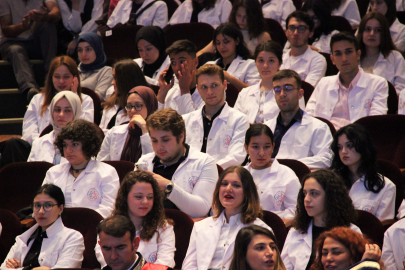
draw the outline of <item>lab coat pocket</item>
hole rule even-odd
[[[193,170],[191,171],[187,171],[185,179],[187,182],[187,187],[191,188],[188,190],[193,191],[194,187],[196,184],[200,176],[201,172],[200,170]]]
[[[361,199],[360,205],[358,209],[369,212],[370,213],[374,215],[375,215],[376,212],[379,205],[379,202],[377,201],[365,199],[363,199],[362,201]]]
[[[220,143],[221,143],[220,148],[220,152],[222,153],[226,153],[228,152],[228,148],[232,140],[233,130],[231,129],[226,129],[222,135]]]
[[[283,205],[285,196],[285,186],[274,186],[276,187],[272,187],[270,193],[271,193],[274,205],[274,210],[280,210],[282,205]]]
[[[54,267],[52,266],[56,265],[59,256],[58,252],[50,252],[42,255],[40,255],[38,259],[41,266]]]

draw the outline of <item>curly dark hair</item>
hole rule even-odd
[[[324,270],[322,263],[322,251],[324,243],[327,238],[331,238],[339,242],[349,250],[350,256],[350,265],[354,264],[362,260],[363,255],[365,251],[365,245],[371,243],[360,234],[361,233],[356,232],[349,228],[341,227],[336,227],[329,231],[324,232],[317,238],[316,243],[316,256],[315,260],[310,269],[313,270]],[[378,261],[382,270],[384,266],[381,260]]]
[[[96,157],[101,148],[102,140],[99,128],[95,124],[88,121],[82,119],[78,119],[69,123],[64,127],[56,138],[54,144],[58,149],[62,157],[64,157],[63,147],[64,143],[64,140],[70,140],[82,143],[82,151],[87,160],[89,160],[93,157]]]
[[[113,211],[113,215],[121,215],[130,218],[129,216],[128,195],[135,184],[139,182],[142,182],[151,184],[153,191],[153,195],[154,201],[152,209],[147,214],[143,219],[142,226],[142,230],[140,234],[140,238],[144,241],[149,241],[153,236],[155,232],[158,233],[157,241],[161,241],[158,229],[165,227],[166,223],[172,224],[172,221],[165,218],[165,212],[163,202],[163,195],[156,180],[148,173],[144,171],[132,171],[127,174],[124,179],[118,191],[116,200],[115,204],[115,208]]]
[[[251,39],[256,38],[264,32],[266,31],[266,23],[264,18],[262,9],[259,1],[255,0],[238,0],[233,4],[231,12],[229,16],[229,22],[237,25],[236,20],[236,13],[240,7],[246,8],[245,9],[247,17],[248,32]]]
[[[340,158],[338,140],[342,135],[346,135],[347,139],[352,143],[354,148],[361,156],[360,164],[357,170],[357,175],[364,175],[364,185],[367,190],[377,194],[385,187],[385,182],[382,176],[378,172],[378,168],[376,155],[376,151],[373,145],[370,134],[363,126],[356,124],[351,124],[341,128],[335,133],[333,141],[331,145],[331,149],[333,153],[332,163],[330,169],[332,170],[341,176],[348,189],[350,189],[353,183],[352,183],[351,179],[353,175],[347,166],[343,164]]]
[[[313,218],[308,215],[304,203],[305,196],[303,190],[305,185],[305,181],[310,178],[314,178],[321,186],[325,192],[324,208],[326,209],[326,215],[325,226],[327,230],[339,226],[349,227],[351,223],[356,220],[356,213],[351,198],[349,197],[347,189],[344,183],[337,174],[329,170],[317,170],[306,175],[303,180],[302,186],[298,194],[296,212],[292,226],[303,233],[307,233],[309,225]]]
[[[219,190],[221,186],[222,181],[228,173],[236,173],[241,181],[242,183],[244,198],[243,204],[241,212],[241,220],[243,224],[248,224],[256,220],[256,218],[261,218],[263,214],[262,213],[262,209],[260,205],[260,201],[256,186],[252,176],[248,170],[241,166],[230,166],[221,173],[217,182],[213,195],[212,208],[215,214],[213,218],[218,218],[225,209],[222,205],[219,198]]]

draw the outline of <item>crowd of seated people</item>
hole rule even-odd
[[[172,269],[273,269],[277,270],[310,269],[402,269],[405,256],[405,223],[400,219],[403,208],[397,209],[397,183],[386,176],[379,166],[377,151],[369,131],[355,121],[365,117],[388,114],[389,86],[393,86],[398,103],[398,114],[405,114],[405,26],[397,20],[396,11],[405,5],[402,0],[371,0],[362,19],[355,0],[306,0],[298,5],[291,0],[184,0],[170,18],[166,1],[140,0],[0,0],[0,54],[12,66],[21,94],[30,101],[24,118],[21,139],[11,139],[0,144],[0,169],[11,163],[40,161],[54,164],[44,176],[42,186],[32,193],[32,216],[36,223],[16,239],[1,267],[5,269],[29,269],[80,268],[84,257],[85,241],[80,233],[64,225],[61,216],[64,209],[82,207],[94,210],[104,219],[98,226],[94,254],[103,270]],[[134,44],[121,44],[133,48],[140,56],[135,59],[118,59],[110,68],[102,39],[121,25],[140,25]],[[214,29],[209,43],[200,49],[189,39],[179,39],[168,45],[164,29],[167,25],[196,22],[207,23]],[[177,238],[176,224],[165,211],[182,212],[194,221],[182,265],[176,264]],[[358,220],[358,211],[365,211],[382,224],[394,224],[385,232],[381,247],[363,235]],[[35,80],[29,60],[43,58],[47,76],[43,91]],[[287,44],[278,44],[277,33],[267,26],[268,19],[274,19],[285,32]],[[111,162],[128,162],[135,167],[123,177]],[[339,31],[333,16],[343,16],[352,28],[350,32]],[[265,218],[270,211],[284,228],[290,230],[283,237],[275,224]],[[286,161],[291,160],[307,168],[304,176]],[[337,75],[325,76],[330,62],[338,71]],[[96,113],[94,101],[100,103],[102,111]],[[95,115],[102,113],[101,122],[95,123]],[[305,100],[304,93],[312,87],[313,91]],[[237,91],[235,105],[227,101],[235,95]],[[6,227],[0,225],[2,234],[7,234]]]

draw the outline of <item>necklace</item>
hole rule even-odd
[[[76,173],[78,173],[83,170],[88,166],[86,165],[87,166],[81,169],[74,169],[72,166],[71,169],[72,171]]]

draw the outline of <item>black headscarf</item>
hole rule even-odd
[[[92,32],[88,32],[83,34],[78,38],[77,43],[78,44],[82,42],[86,42],[90,44],[90,45],[93,49],[95,51],[96,57],[95,61],[90,64],[85,64],[81,63],[80,62],[79,67],[81,71],[91,71],[96,70],[102,68],[106,65],[107,59],[107,58],[104,52],[103,44],[101,39],[96,33]]]
[[[165,50],[166,48],[164,34],[163,30],[159,27],[155,26],[144,26],[137,32],[136,39],[136,47],[137,47],[139,40],[143,39],[151,44],[157,48],[159,52],[159,56],[157,60],[152,64],[148,64],[144,63],[143,67],[143,71],[144,75],[152,78],[154,73],[159,69],[167,57]]]

